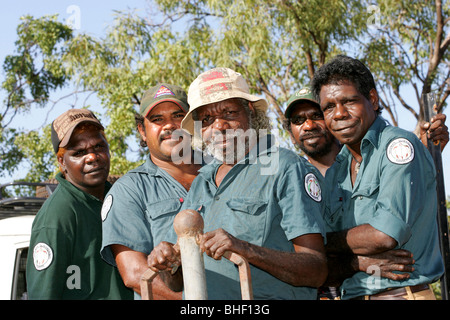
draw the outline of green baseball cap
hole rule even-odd
[[[292,110],[292,108],[297,102],[302,101],[308,101],[312,102],[317,105],[318,109],[320,107],[319,103],[315,100],[313,95],[309,87],[304,87],[298,91],[290,97],[287,103],[287,106],[284,114],[286,118],[289,118],[291,114]]]
[[[151,110],[157,105],[163,102],[172,102],[178,105],[183,111],[188,112],[189,110],[189,106],[187,100],[187,94],[181,87],[164,83],[158,83],[156,86],[152,87],[145,92],[140,105],[140,109],[139,113],[145,118]]]

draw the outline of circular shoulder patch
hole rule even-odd
[[[396,164],[405,164],[411,162],[414,158],[414,148],[410,141],[404,138],[399,138],[394,140],[388,145],[387,150],[387,156],[390,161]]]
[[[105,221],[110,210],[113,202],[113,197],[110,193],[105,199],[102,206],[101,215],[102,221]]]
[[[305,189],[307,193],[311,198],[317,202],[319,202],[322,200],[321,189],[320,185],[316,177],[313,173],[308,173],[305,177]]]
[[[36,270],[43,270],[47,268],[51,263],[53,259],[53,253],[51,247],[46,244],[41,242],[41,243],[36,244],[33,250],[33,259]]]

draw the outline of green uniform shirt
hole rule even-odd
[[[203,167],[192,185],[182,209],[191,209],[198,210],[204,218],[204,231],[206,232],[221,228],[237,238],[259,246],[287,252],[295,252],[291,240],[304,234],[319,233],[325,236],[321,207],[321,191],[316,178],[306,166],[305,160],[289,150],[272,146],[269,138],[269,150],[263,142],[268,137],[263,137],[259,142],[260,151],[256,147],[227,173],[218,188],[215,183],[215,175],[221,163],[213,163]],[[241,299],[238,270],[233,263],[224,258],[218,261],[204,255],[208,295],[208,299]],[[317,288],[295,287],[283,282],[266,272],[251,265],[251,275],[254,299],[317,299]]]
[[[408,281],[394,281],[379,277],[379,271],[373,270],[373,277],[361,271],[345,281],[341,287],[342,298],[347,299],[358,296],[375,294],[389,288],[428,283],[438,280],[443,272],[443,263],[439,248],[437,225],[436,221],[437,213],[436,175],[433,161],[428,151],[413,133],[387,125],[384,119],[378,117],[367,132],[361,143],[362,163],[353,188],[351,184],[350,171],[351,155],[346,146],[343,147],[334,164],[326,173],[326,184],[329,188],[327,206],[325,216],[328,232],[345,230],[363,224],[368,224],[395,239],[398,244],[397,248],[409,250],[415,259],[414,271]]]
[[[102,239],[101,212],[102,202],[95,197],[82,191],[63,178],[60,172],[56,177],[59,183],[53,194],[46,201],[38,213],[33,223],[29,252],[27,262],[27,277],[28,295],[30,299],[132,299],[132,292],[125,287],[117,269],[103,261],[99,253]],[[107,190],[111,185],[107,183]]]

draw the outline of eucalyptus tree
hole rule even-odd
[[[103,35],[95,36],[80,32],[76,34],[54,16],[35,18],[26,16],[18,27],[18,39],[15,53],[6,58],[3,67],[6,77],[1,86],[7,97],[4,103],[6,110],[0,114],[1,151],[0,174],[13,169],[22,161],[30,162],[31,170],[25,178],[32,181],[45,180],[55,169],[51,150],[49,125],[39,131],[20,130],[9,126],[10,120],[33,108],[45,108],[56,103],[49,98],[52,93],[63,88],[69,88],[74,95],[81,92],[89,97],[95,95],[94,106],[89,98],[75,107],[94,107],[101,121],[107,125],[106,131],[111,147],[111,174],[122,174],[142,161],[145,153],[137,147],[134,114],[146,89],[161,81],[177,84],[186,90],[198,74],[212,67],[229,67],[243,74],[250,86],[252,93],[263,96],[269,101],[271,114],[277,127],[283,117],[284,104],[295,91],[308,84],[317,69],[337,53],[345,53],[359,58],[366,62],[376,77],[383,105],[396,126],[398,108],[405,108],[419,120],[424,118],[419,96],[431,88],[437,88],[439,95],[438,110],[443,111],[449,92],[449,16],[448,3],[442,4],[440,0],[424,1],[380,0],[376,1],[324,0],[297,1],[289,0],[152,0],[146,11],[116,12],[114,20]],[[412,86],[416,96],[416,103],[405,102],[405,86]]]

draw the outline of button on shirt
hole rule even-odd
[[[368,224],[395,239],[398,244],[397,248],[409,250],[415,259],[414,271],[409,279],[401,282],[379,277],[379,271],[373,270],[373,276],[360,272],[345,280],[341,287],[342,298],[347,299],[358,296],[375,294],[389,288],[435,282],[443,274],[443,263],[439,248],[437,225],[436,220],[437,212],[436,175],[433,161],[428,151],[415,135],[407,131],[386,124],[384,119],[378,116],[361,142],[362,163],[353,188],[351,183],[350,168],[352,157],[346,146],[343,147],[334,164],[326,173],[326,184],[329,188],[325,217],[328,233],[349,229],[362,224]]]
[[[101,255],[109,264],[116,265],[110,246],[114,244],[123,245],[135,251],[142,252],[148,255],[156,245],[165,240],[168,233],[173,232],[173,219],[180,210],[183,201],[187,194],[186,189],[164,170],[155,165],[148,156],[145,163],[129,172],[115,182],[105,199],[102,210],[103,228],[103,237]]]
[[[258,146],[251,150],[244,159],[237,163],[226,175],[218,188],[214,178],[221,163],[212,163],[202,168],[199,175],[194,181],[182,209],[193,209],[199,211],[204,219],[204,231],[208,232],[221,228],[237,238],[256,245],[287,252],[295,252],[291,240],[302,235],[313,233],[319,233],[325,236],[322,217],[321,192],[317,179],[306,166],[306,161],[291,151],[273,146],[271,136],[264,136],[259,142]],[[226,259],[216,260],[205,255],[206,280],[209,299],[241,299],[239,276],[236,266]],[[318,291],[314,288],[295,287],[283,282],[266,272],[251,265],[251,274],[254,299],[316,299]]]

